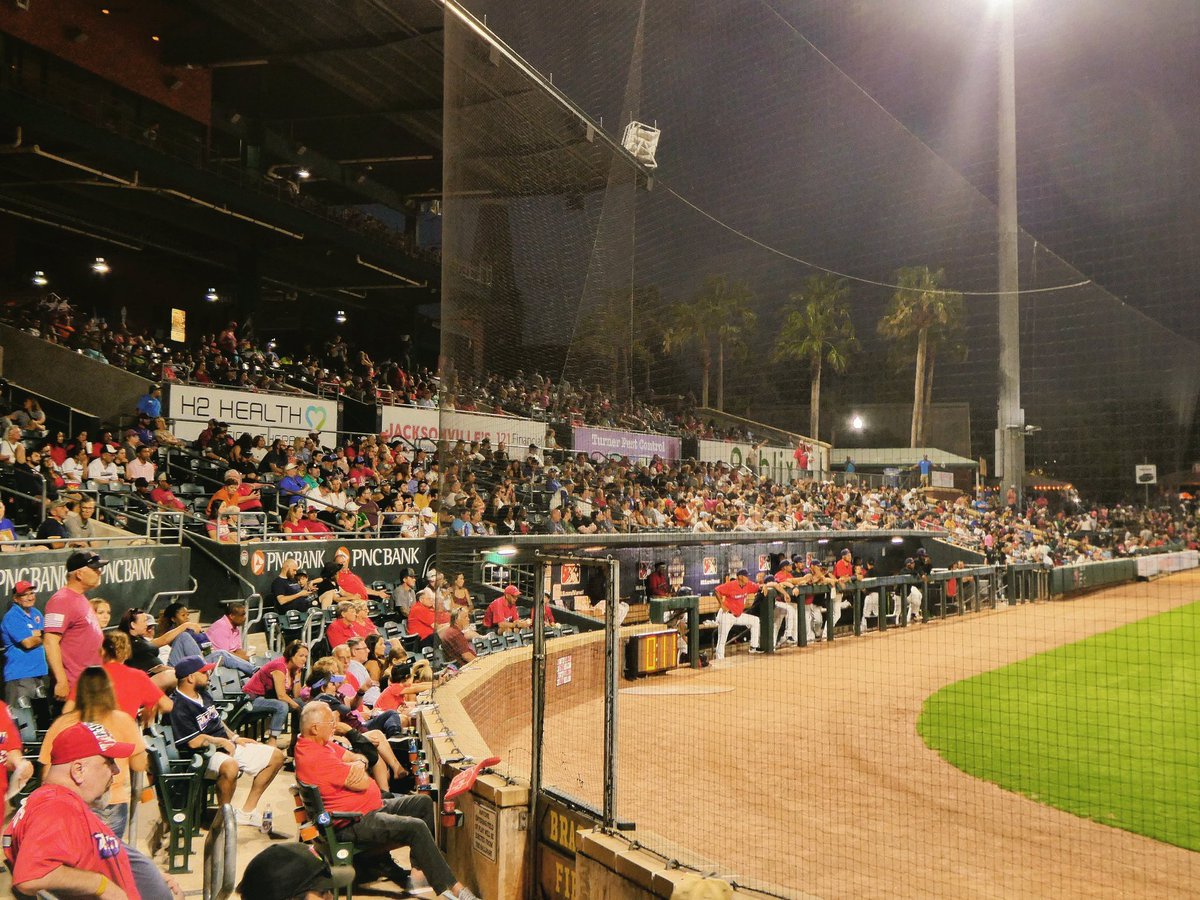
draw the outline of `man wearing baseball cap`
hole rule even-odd
[[[486,609],[483,621],[484,628],[495,628],[498,634],[502,634],[528,627],[531,621],[527,619],[521,619],[516,600],[520,595],[519,589],[515,585],[509,584],[504,590]]]
[[[216,781],[218,806],[231,802],[239,775],[244,772],[253,778],[243,808],[234,812],[238,824],[258,828],[269,834],[273,820],[256,809],[262,795],[284,764],[284,754],[278,749],[236,734],[223,722],[219,709],[206,689],[209,672],[216,666],[197,656],[186,656],[174,666],[178,686],[171,697],[173,704],[170,719],[178,750],[184,754],[200,753],[208,745],[217,749],[209,758],[205,777]]]
[[[251,860],[244,872],[237,889],[243,900],[330,900],[333,890],[346,887],[337,883],[329,867],[311,846],[299,842],[276,845],[266,848]]]
[[[65,701],[82,671],[89,666],[101,664],[99,649],[103,639],[102,630],[85,593],[99,586],[102,580],[102,569],[108,563],[92,551],[73,552],[66,561],[66,584],[52,596],[46,607],[43,638],[46,659],[54,684],[55,700]]]
[[[63,730],[54,742],[49,765],[40,788],[34,791],[6,829],[3,838],[3,851],[13,874],[13,888],[31,896],[42,890],[65,896],[91,896],[114,900],[141,900],[125,846],[89,807],[107,792],[118,769],[115,760],[130,757],[134,745],[115,741],[106,729],[96,723],[79,723]]]
[[[33,583],[23,580],[14,585],[13,602],[0,623],[0,632],[5,650],[4,676],[5,682],[5,700],[10,705],[24,705],[42,695],[48,670],[43,643],[43,615],[36,609],[37,589]]]
[[[760,648],[760,620],[758,616],[746,610],[747,605],[757,593],[758,586],[748,578],[748,570],[740,569],[725,582],[717,586],[715,590],[720,606],[716,618],[718,629],[717,641],[715,651],[715,660],[724,659],[726,643],[730,632],[735,625],[742,625],[748,628],[750,633],[750,653],[754,654],[763,652]]]

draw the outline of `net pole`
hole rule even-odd
[[[619,599],[619,562],[610,557],[607,561],[608,575],[606,590],[605,623],[604,759],[603,826],[608,831],[614,830],[616,821],[618,712],[617,707],[619,636],[617,632],[617,619]]]
[[[528,851],[530,856],[529,871],[535,873],[537,864],[537,842],[538,800],[542,785],[543,751],[545,707],[545,631],[544,626],[547,565],[542,562],[541,554],[537,552],[538,561],[534,574],[534,596],[531,608],[533,634],[531,684],[531,708],[532,712],[531,735],[532,740],[530,768],[529,829]]]
[[[1020,364],[1020,328],[1018,254],[1019,229],[1018,222],[1016,168],[1015,79],[1014,0],[999,0],[1000,23],[998,49],[998,201],[997,205],[998,247],[998,274],[999,388],[997,448],[997,470],[1016,491],[1019,500],[1023,500],[1024,458],[1024,424],[1021,407]]]

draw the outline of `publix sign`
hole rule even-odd
[[[759,477],[786,483],[801,475],[798,465],[794,457],[794,448],[767,446],[754,447],[750,444],[724,441],[700,440],[698,450],[699,460],[705,462],[724,462],[735,468],[746,466],[752,468]],[[825,448],[810,444],[818,453]],[[810,468],[816,467],[810,461]]]

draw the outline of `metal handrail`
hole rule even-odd
[[[177,597],[194,595],[198,589],[198,583],[196,579],[189,575],[188,579],[191,584],[191,588],[187,589],[165,591],[161,591],[153,595],[147,603],[145,610],[146,614],[151,614],[159,598],[170,596]]]
[[[207,900],[226,900],[233,892],[237,875],[237,828],[234,810],[231,804],[223,804],[217,812],[204,843],[202,899]]]

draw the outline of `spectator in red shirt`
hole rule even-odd
[[[408,873],[390,857],[390,849],[400,846],[408,846],[413,866],[418,868],[436,892],[457,900],[477,900],[476,896],[458,881],[442,856],[434,840],[434,808],[431,799],[425,794],[392,797],[384,801],[378,786],[367,773],[365,758],[333,742],[332,737],[338,724],[338,715],[325,703],[311,702],[301,712],[301,734],[296,747],[296,776],[298,780],[318,787],[325,808],[332,810],[361,813],[363,817],[353,820],[335,819],[333,823],[338,839],[356,844],[359,861],[375,860],[378,874],[393,880],[401,889],[407,887]]]
[[[158,475],[156,486],[151,492],[150,497],[153,502],[162,507],[175,510],[185,510],[185,505],[172,491],[167,473],[163,472]]]
[[[420,647],[434,647],[437,643],[437,633],[450,623],[449,613],[439,608],[437,595],[432,588],[427,587],[419,593],[408,614],[408,632],[420,636]]]
[[[30,897],[41,891],[63,894],[140,899],[126,847],[89,807],[107,793],[118,770],[116,760],[130,757],[135,749],[132,744],[116,742],[105,728],[93,723],[78,723],[63,731],[54,743],[42,786],[33,792],[4,832],[4,852],[13,873],[13,887]]]
[[[718,630],[715,658],[719,660],[724,658],[726,645],[730,631],[736,625],[743,625],[750,630],[750,654],[759,653],[760,624],[759,617],[746,610],[746,604],[758,593],[758,587],[749,579],[747,570],[741,568],[736,575],[717,587],[715,592],[721,605],[716,617]]]
[[[499,635],[530,626],[530,619],[521,619],[516,601],[520,594],[519,588],[511,584],[506,587],[501,595],[488,606],[484,616],[483,624],[485,628],[495,628]]]
[[[342,567],[337,574],[337,584],[343,594],[355,595],[365,601],[370,597],[382,600],[388,599],[388,594],[382,591],[368,588],[360,577],[349,569],[350,558],[348,552],[344,550],[338,550],[334,557],[335,561],[341,563]]]
[[[344,644],[351,638],[356,636],[355,628],[358,618],[358,611],[355,602],[351,600],[344,600],[338,604],[337,609],[338,617],[327,627],[325,635],[331,648]]]

